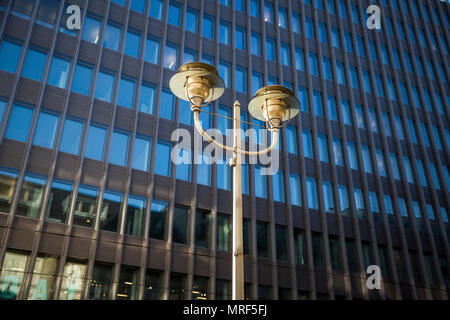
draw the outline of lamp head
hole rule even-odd
[[[290,89],[280,85],[272,85],[261,88],[256,92],[254,97],[248,106],[249,112],[256,119],[267,122],[274,128],[279,128],[287,124],[282,125],[282,122],[288,121],[296,116],[300,110],[300,103]]]
[[[217,99],[224,93],[225,87],[224,81],[219,76],[217,71],[213,66],[200,62],[191,62],[185,64],[179,68],[176,74],[171,79],[169,83],[170,88],[174,95],[181,99],[191,102],[196,107],[201,107],[203,103],[208,103]]]

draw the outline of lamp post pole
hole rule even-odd
[[[231,160],[231,166],[233,169],[233,223],[232,227],[233,233],[232,281],[232,300],[244,300],[244,263],[243,240],[243,228],[242,205],[242,166],[240,149],[241,149],[240,111],[240,105],[237,100],[234,104],[234,121],[233,132],[234,136],[233,157]]]

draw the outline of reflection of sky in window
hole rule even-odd
[[[166,46],[165,50],[163,66],[170,69],[174,69],[176,68],[177,58],[177,49],[173,47],[170,46]]]

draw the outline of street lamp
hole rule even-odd
[[[180,67],[178,71],[171,79],[169,84],[173,93],[179,98],[190,102],[196,128],[203,137],[209,142],[226,151],[232,152],[233,156],[229,164],[233,169],[233,239],[232,300],[244,300],[243,234],[242,205],[242,166],[241,155],[258,156],[269,152],[278,144],[279,129],[287,125],[289,121],[299,113],[300,105],[298,100],[288,88],[278,85],[267,86],[258,90],[248,107],[249,112],[254,118],[266,122],[266,129],[272,133],[272,144],[267,148],[260,151],[246,151],[241,149],[240,112],[240,105],[238,101],[234,102],[233,127],[234,142],[233,147],[223,145],[211,137],[203,130],[199,117],[201,109],[222,96],[225,90],[225,84],[214,67],[200,62],[191,62]]]

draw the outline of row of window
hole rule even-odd
[[[6,252],[0,275],[0,299],[17,299],[44,300],[56,299],[61,300],[108,300],[114,298],[118,300],[133,300],[138,299],[139,268],[124,265],[120,265],[119,282],[115,292],[112,290],[114,266],[110,264],[95,262],[93,268],[92,273],[87,280],[88,267],[86,262],[69,259],[65,262],[60,292],[55,292],[59,264],[60,260],[58,256],[42,254],[38,254],[34,263],[34,268],[27,296],[25,290],[25,272],[27,265],[31,262],[29,253],[10,250]],[[168,300],[181,300],[185,299],[187,291],[191,291],[191,300],[206,300],[211,298],[209,290],[210,277],[193,276],[193,284],[191,289],[186,288],[187,275],[179,273],[170,272],[168,295]],[[432,286],[438,283],[437,277],[433,270],[433,262],[430,254],[424,254],[425,269],[424,273],[420,272],[418,252],[410,250],[409,257],[413,275],[416,285],[423,285],[425,277]],[[163,271],[147,269],[145,274],[143,300],[155,300],[163,298]],[[320,233],[312,233],[312,242],[314,266],[319,267],[324,267],[323,247]],[[329,237],[329,246],[332,270],[342,270],[338,238],[334,237]],[[231,296],[231,281],[222,279],[215,279],[215,300],[229,300]],[[346,244],[346,251],[350,272],[358,272],[358,266],[355,241],[347,239]],[[388,264],[387,247],[379,244],[378,249],[382,274],[385,280],[393,279]],[[363,261],[365,268],[374,263],[374,253],[370,243],[362,242]],[[400,281],[406,281],[406,273],[399,249],[394,248],[394,259]],[[258,285],[258,299],[273,299],[271,286]],[[449,287],[449,281],[445,258],[439,255],[440,269],[447,287]],[[292,298],[292,289],[279,287],[278,292],[278,300],[288,300]],[[251,283],[245,283],[245,299],[252,299]],[[296,242],[303,251],[304,240],[300,232],[296,237]],[[308,299],[308,292],[298,291],[298,299]],[[284,234],[281,229],[277,234],[277,245],[279,240],[278,235]],[[318,299],[327,299],[326,295],[318,295]]]

